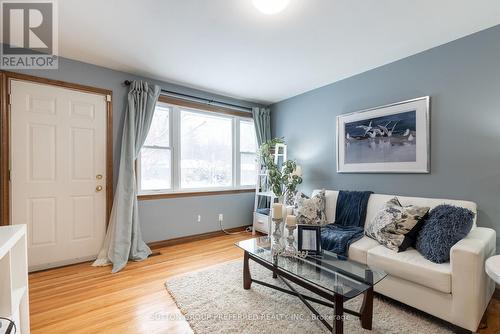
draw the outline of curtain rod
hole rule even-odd
[[[238,105],[224,102],[211,99],[204,98],[192,95],[176,92],[163,89],[161,89],[161,94],[177,97],[184,99],[198,100],[210,105],[218,105],[223,107],[227,107],[233,109],[237,109],[247,111],[252,111],[252,108]],[[133,82],[129,80],[124,80],[124,85],[128,86]]]

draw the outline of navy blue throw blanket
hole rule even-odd
[[[334,223],[324,226],[321,231],[322,249],[336,253],[341,258],[347,258],[349,246],[354,242],[362,238],[364,233],[364,223],[366,216],[367,206],[369,198],[372,192],[368,191],[359,192],[357,191],[340,191],[337,199],[336,208],[336,218]]]

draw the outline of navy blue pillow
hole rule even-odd
[[[474,213],[467,209],[461,207],[457,207],[449,205],[440,205],[431,210],[420,231],[417,237],[416,244],[416,249],[427,259],[436,263],[442,263],[450,261],[450,250],[453,245],[465,237],[470,231],[473,225]]]

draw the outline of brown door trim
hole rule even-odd
[[[6,71],[0,71],[0,127],[1,135],[0,158],[0,209],[1,213],[0,220],[0,225],[10,225],[10,177],[9,173],[10,159],[10,138],[9,134],[10,122],[10,106],[8,102],[10,91],[10,84],[11,80],[20,80],[55,86],[79,91],[88,93],[92,93],[111,97],[107,99],[106,150],[106,173],[107,177],[106,182],[106,211],[107,215],[106,220],[106,224],[108,223],[111,211],[113,199],[113,135],[112,102],[112,91],[105,89],[66,82]]]
[[[7,102],[6,75],[2,72],[0,72],[0,110],[1,108],[0,123],[1,142],[0,151],[0,214],[1,212],[0,221],[0,225],[8,225],[10,221],[9,188],[9,163],[10,165],[9,156],[9,129],[9,114],[7,110]]]

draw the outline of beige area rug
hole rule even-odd
[[[242,260],[222,264],[169,279],[165,285],[194,331],[199,334],[210,333],[329,333],[326,329],[297,297],[293,296],[253,283],[250,290],[244,290],[242,284]],[[412,333],[453,333],[453,329],[447,324],[391,300],[376,296],[374,306],[373,330],[369,331],[362,329],[358,318],[348,315],[344,323],[344,333]],[[251,277],[285,287],[280,280],[271,278],[271,272],[250,261]],[[312,304],[323,316],[332,318],[333,310],[320,305]],[[347,308],[358,310],[361,304],[362,295],[346,303]]]

